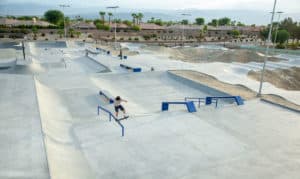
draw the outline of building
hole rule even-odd
[[[25,26],[39,26],[44,27],[55,26],[55,25],[45,21],[37,20],[34,18],[31,20],[21,20],[5,18],[0,18],[0,25],[8,27],[12,27]]]

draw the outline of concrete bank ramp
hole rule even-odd
[[[47,160],[44,143],[43,140],[43,133],[41,127],[41,123],[34,81],[33,76],[27,76],[4,74],[0,74],[0,154],[0,179],[22,179],[26,178],[31,179],[50,179]]]
[[[37,80],[35,80],[37,91],[38,98],[43,130],[45,134],[45,143],[47,154],[51,178],[55,179],[68,178],[76,179],[89,178],[95,178],[94,174],[91,170],[73,134],[72,129],[73,125],[72,120],[72,116],[70,112],[66,106],[65,102],[58,92],[44,85]]]

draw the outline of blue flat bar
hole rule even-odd
[[[104,111],[109,114],[109,118],[111,122],[111,116],[115,121],[116,122],[117,122],[119,126],[120,126],[122,131],[121,130],[122,137],[124,137],[125,129],[121,122],[108,110],[100,106],[98,106],[98,116],[100,113],[100,109]]]

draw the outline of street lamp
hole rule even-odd
[[[115,24],[114,39],[114,45],[116,50],[116,42],[117,44],[116,37],[117,39],[116,34],[117,24],[116,13],[116,9],[120,7],[118,6],[110,6],[106,8],[109,9],[114,9]]]
[[[274,40],[275,45],[273,47],[273,51],[275,51],[275,47],[277,39],[278,30],[279,26],[279,23],[280,17],[283,12],[282,11],[278,11],[276,12],[278,15],[278,19],[276,29]]]
[[[182,47],[184,43],[183,44],[184,32],[184,24],[182,20]],[[191,16],[191,14],[182,13],[181,15],[184,16]],[[184,19],[183,18],[183,20],[184,20]]]
[[[273,26],[273,22],[275,11],[277,0],[274,0],[273,10],[272,13],[270,27],[268,36],[267,45],[265,59],[263,65],[263,67],[260,79],[260,83],[259,90],[257,96],[260,97],[261,97],[262,89],[263,82],[264,78],[264,74],[269,54],[269,48],[271,40],[271,35]]]
[[[65,14],[64,10],[66,7],[70,7],[70,5],[64,4],[60,4],[59,6],[63,8],[64,16],[64,36],[66,39],[66,29],[65,18]]]

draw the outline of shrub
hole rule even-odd
[[[296,50],[298,46],[298,44],[296,43],[292,43],[287,46],[290,48]]]
[[[151,37],[149,35],[145,35],[142,37],[146,40],[149,40]]]
[[[44,37],[45,35],[45,33],[42,33],[41,36]]]
[[[140,26],[135,25],[131,28],[135,31],[140,31],[141,30]]]
[[[275,46],[277,47],[275,48],[280,49],[285,49],[285,45],[283,44],[279,44]]]
[[[132,40],[130,36],[128,39],[130,42]]]
[[[100,23],[97,23],[96,25],[97,29],[102,30],[109,31],[110,30],[110,26],[108,25],[104,25]]]
[[[137,37],[133,39],[136,41],[139,41],[139,38]]]

